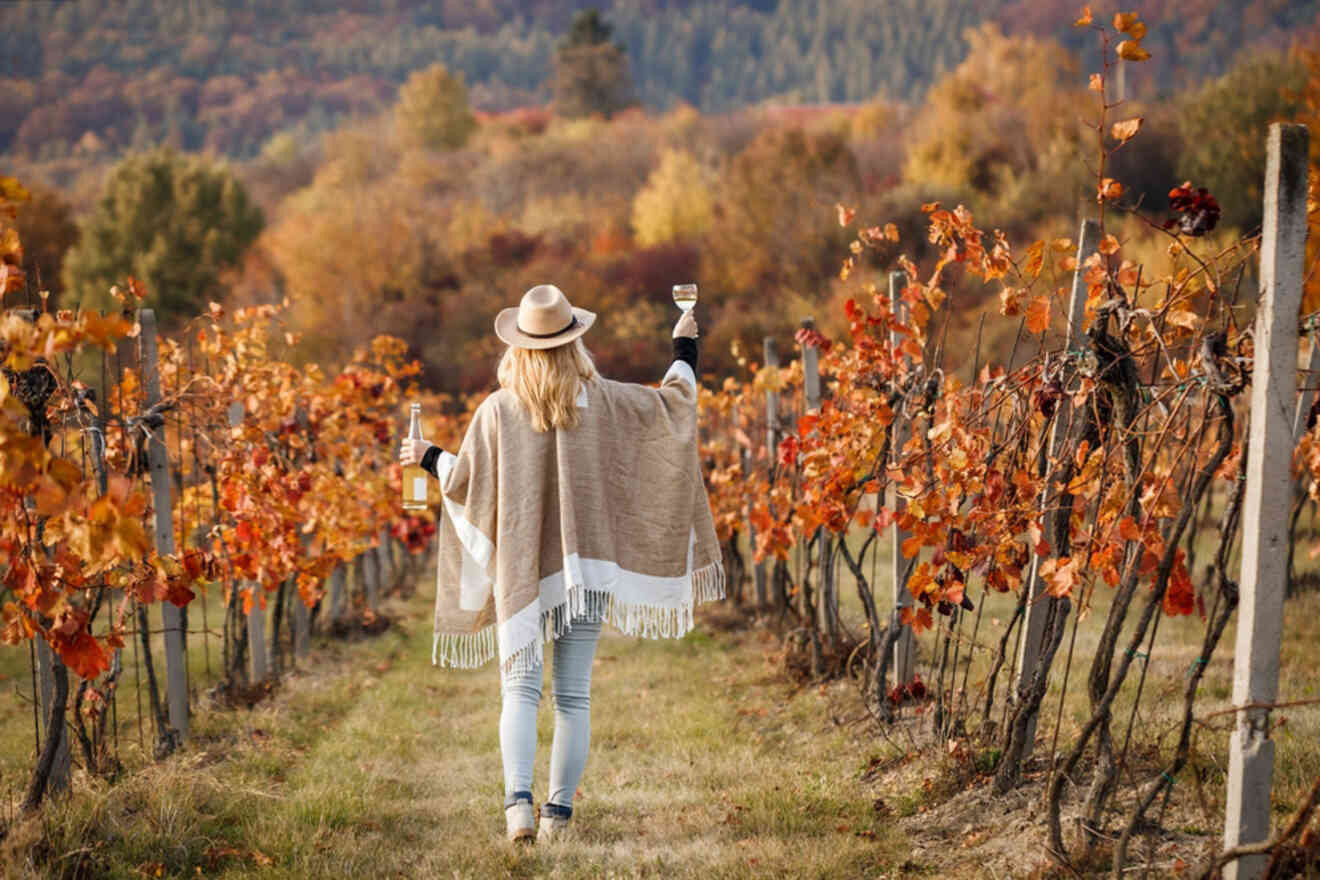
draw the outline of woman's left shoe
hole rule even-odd
[[[506,808],[506,830],[507,838],[512,842],[532,843],[536,840],[535,811],[533,805],[526,801],[520,801]]]

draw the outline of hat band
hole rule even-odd
[[[571,318],[568,324],[559,330],[547,333],[535,333],[524,330],[520,325],[516,325],[519,332],[529,337],[541,339],[557,336],[570,330],[578,324],[577,316],[574,314]]]

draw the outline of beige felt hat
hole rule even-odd
[[[563,345],[579,337],[591,327],[597,317],[595,313],[571,305],[562,291],[554,285],[542,284],[531,288],[523,296],[519,306],[503,309],[495,318],[495,332],[500,339],[510,346],[531,349],[548,349]]]

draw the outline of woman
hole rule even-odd
[[[604,619],[628,635],[679,637],[691,629],[694,603],[724,597],[724,571],[699,465],[696,437],[697,324],[688,311],[673,328],[675,360],[657,388],[601,378],[580,338],[593,325],[596,314],[573,306],[556,286],[539,284],[495,318],[495,334],[508,345],[497,370],[500,388],[479,405],[456,456],[424,442],[405,441],[399,457],[403,465],[419,462],[440,481],[443,513],[438,528],[439,557],[433,663],[471,669],[499,655],[502,697],[500,732],[508,838],[528,842],[536,839],[532,778],[545,642],[553,642],[552,682],[556,717],[547,797],[538,826],[542,839],[560,837],[569,827],[574,796],[586,762],[589,738],[590,675],[596,644]]]

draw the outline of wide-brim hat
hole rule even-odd
[[[529,289],[523,296],[519,306],[502,309],[495,319],[495,333],[502,341],[513,347],[532,349],[548,349],[569,343],[586,332],[596,320],[596,314],[587,310],[571,306],[565,294],[554,285],[542,284]]]

